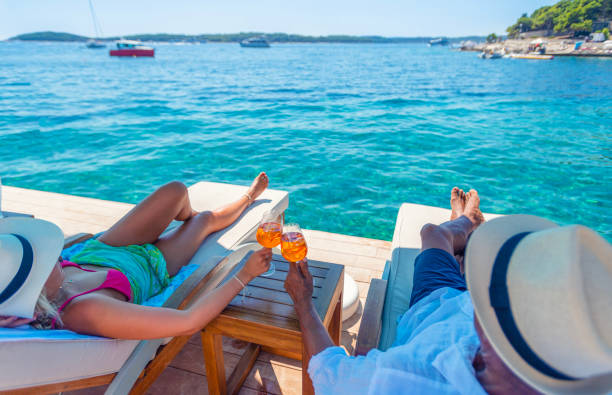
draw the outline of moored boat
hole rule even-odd
[[[494,52],[483,52],[478,55],[480,59],[498,59],[503,58],[504,55],[502,53]]]
[[[260,48],[266,48],[270,47],[269,43],[262,37],[252,37],[241,41],[240,44],[241,47]]]
[[[549,55],[536,53],[528,53],[526,54],[512,54],[511,53],[510,58],[521,59],[542,60],[551,60],[555,57],[553,55]]]
[[[437,38],[429,41],[428,45],[430,46],[443,45],[448,45],[449,43],[449,41],[445,38]]]
[[[99,22],[97,19],[93,6],[92,0],[89,0],[89,5],[93,24],[95,35],[95,39],[91,39],[86,42],[86,47],[90,49],[98,49],[105,48],[106,44],[98,39],[102,36],[102,30]]]
[[[110,56],[129,57],[154,57],[155,52],[154,48],[143,45],[143,43],[139,41],[129,40],[120,40],[116,42],[117,49],[109,51]]]
[[[105,46],[107,45],[103,42],[98,40],[89,40],[86,45],[87,48],[94,49],[99,49],[107,47]]]

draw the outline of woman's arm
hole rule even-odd
[[[85,295],[76,303],[70,305],[63,311],[62,318],[65,328],[81,333],[107,337],[126,339],[151,339],[192,334],[203,328],[218,315],[241,290],[242,286],[236,279],[232,278],[221,286],[206,294],[199,296],[191,306],[184,310],[178,310],[169,308],[141,306],[98,295]],[[268,269],[272,254],[271,249],[262,249],[252,254],[244,267],[236,274],[245,285],[254,278]]]
[[[12,328],[31,323],[35,319],[31,318],[25,318],[14,316],[0,316],[0,327]]]

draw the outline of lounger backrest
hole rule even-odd
[[[280,214],[287,209],[289,201],[288,192],[268,189],[249,207],[233,225],[209,236],[192,259],[192,263],[200,263],[213,256],[225,256],[234,248],[251,235],[257,228],[262,217],[265,212],[271,210]],[[247,187],[229,184],[206,182],[200,182],[189,187],[189,195],[193,209],[200,211],[212,210],[232,201],[248,191]]]

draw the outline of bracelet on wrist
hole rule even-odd
[[[235,273],[233,276],[233,278],[235,278],[241,286],[241,288],[247,287],[246,286],[246,284],[241,280],[240,279]]]

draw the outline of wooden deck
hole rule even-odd
[[[61,227],[66,236],[82,232],[96,233],[107,229],[127,212],[133,206],[129,204],[4,186],[2,190],[2,210],[29,213],[38,218],[49,220]],[[353,277],[359,288],[361,306],[358,313],[343,323],[341,343],[352,354],[360,323],[361,311],[372,278],[380,278],[386,262],[390,258],[391,242],[304,229],[309,248],[308,256],[312,259],[345,265],[345,273]],[[149,394],[191,394],[207,392],[207,384],[199,333],[196,334],[149,390]],[[241,394],[301,394],[301,362],[262,352],[242,388]],[[246,343],[224,338],[224,353],[226,374],[232,371],[246,347]],[[69,394],[100,394],[104,392],[104,386],[73,392]]]

